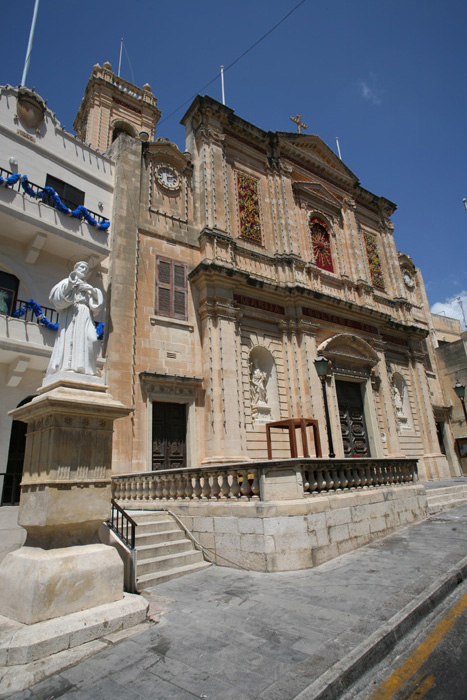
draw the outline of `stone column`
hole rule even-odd
[[[238,356],[240,349],[237,324],[238,318],[238,311],[227,299],[206,302],[200,311],[203,327],[203,362],[210,416],[207,428],[207,443],[209,447],[203,463],[247,460],[246,447],[243,424],[244,416],[241,360]]]
[[[111,397],[95,377],[83,377],[82,381],[62,378],[40,389],[37,398],[11,412],[12,418],[28,423],[25,458],[18,523],[27,530],[26,544],[20,549],[8,554],[0,566],[0,613],[26,625],[84,610],[123,599],[123,564],[115,549],[99,543],[98,528],[109,516],[111,493],[111,458],[113,423],[115,419],[129,415],[130,409]]]
[[[111,246],[112,251],[106,320],[107,333],[106,366],[107,380],[111,394],[117,399],[133,404],[135,397],[135,340],[136,306],[138,267],[138,222],[140,202],[141,162],[141,142],[123,134],[112,145],[112,154],[116,161],[114,200],[114,212],[112,221]],[[114,439],[114,471],[118,473],[131,471],[133,452],[133,419],[129,417],[117,423]]]
[[[380,406],[381,414],[380,418],[385,430],[387,455],[393,457],[404,457],[401,448],[399,438],[398,425],[395,417],[392,399],[392,389],[387,369],[385,351],[384,353],[385,345],[382,341],[375,340],[371,343],[377,352],[380,359],[378,365],[379,377],[381,383],[379,389]]]
[[[416,349],[410,349],[410,367],[419,416],[419,422],[422,433],[422,441],[424,454],[421,460],[420,479],[450,479],[449,466],[446,457],[441,453],[437,435],[436,425],[427,381],[423,363],[424,355]]]

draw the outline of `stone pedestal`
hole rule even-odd
[[[252,405],[252,416],[255,423],[259,424],[263,424],[268,422],[272,420],[272,416],[271,409],[268,405],[262,402]]]
[[[0,566],[0,614],[26,624],[31,624],[120,600],[123,596],[123,565],[115,549],[99,543],[98,528],[110,515],[111,483],[111,458],[113,423],[115,419],[128,415],[132,410],[109,396],[105,386],[83,380],[60,378],[55,382],[41,388],[38,396],[29,403],[11,412],[14,419],[26,422],[28,427],[18,522],[27,532],[25,547],[7,555]]]

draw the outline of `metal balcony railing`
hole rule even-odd
[[[31,195],[40,201],[39,202],[52,208],[55,208],[51,202],[50,204],[48,195],[40,196],[44,191],[44,187],[31,182],[28,178],[27,183],[29,188],[35,194]],[[108,219],[100,214],[86,208],[87,210],[92,217],[97,221],[99,225],[108,222]],[[16,183],[8,187],[10,189],[24,194],[20,179]],[[72,210],[76,209],[76,202],[71,202],[60,197],[60,199],[65,206]],[[15,174],[12,172],[0,167],[0,176],[5,179]]]
[[[15,300],[13,312],[9,315],[20,318],[23,320],[31,322],[40,323],[40,318],[35,314],[34,309],[27,306],[27,302],[18,298]],[[55,309],[45,306],[41,306],[43,316],[52,323],[58,323],[59,318],[59,314]],[[21,317],[18,312],[25,309],[25,313],[21,314]]]

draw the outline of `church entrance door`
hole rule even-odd
[[[152,439],[152,470],[177,468],[186,466],[186,435],[187,421],[185,404],[153,402]]]
[[[368,437],[364,415],[363,401],[361,389],[361,385],[358,383],[342,381],[336,381],[336,386],[339,410],[341,429],[344,451],[344,457],[348,458],[353,457],[370,457],[369,451]]]

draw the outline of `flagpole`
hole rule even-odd
[[[336,142],[337,146],[338,154],[340,160],[342,160],[342,158],[340,148],[339,141],[339,137],[335,137]]]
[[[34,12],[30,31],[28,44],[26,54],[25,62],[22,76],[21,81],[21,85],[25,87],[29,66],[33,43],[36,22],[38,11],[39,4],[39,0],[35,0]]]
[[[224,81],[224,67],[222,64],[220,67],[221,72],[221,76],[222,96],[222,102],[224,106],[225,104],[225,100]]]
[[[122,54],[123,42],[123,38],[121,38],[120,54],[119,59],[118,72],[117,74],[119,78],[120,76],[121,64]]]

